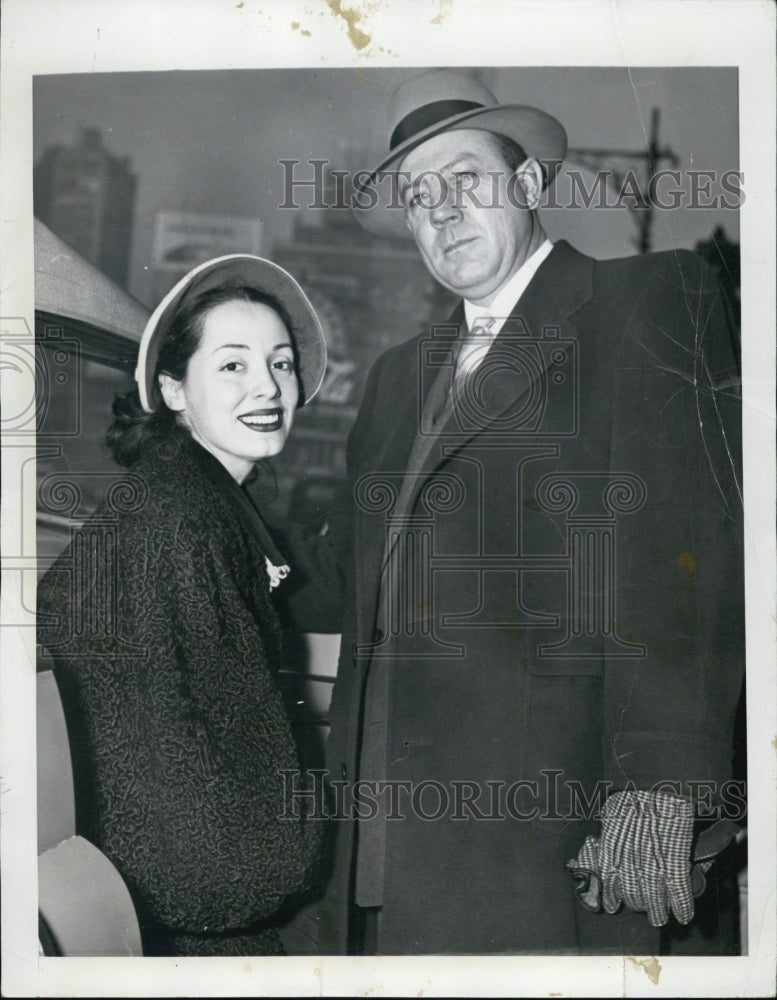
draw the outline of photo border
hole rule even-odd
[[[43,73],[320,66],[534,65],[722,65],[739,67],[741,159],[747,197],[741,208],[744,468],[746,531],[750,955],[741,957],[661,958],[655,983],[640,958],[564,956],[349,958],[327,956],[256,959],[50,959],[37,955],[35,819],[35,639],[30,618],[27,576],[34,567],[34,489],[21,496],[19,468],[34,458],[29,448],[4,443],[2,458],[2,617],[0,621],[0,732],[2,740],[2,914],[3,994],[16,996],[357,995],[759,996],[775,988],[775,732],[774,366],[775,70],[773,5],[752,0],[633,0],[624,4],[485,0],[476,6],[454,0],[375,0],[348,7],[341,0],[251,4],[210,0],[194,5],[178,0],[144,0],[127,11],[92,0],[4,0],[0,83],[1,326],[5,337],[25,323],[34,330],[32,211],[32,77]],[[12,410],[31,388],[2,370],[3,404]],[[308,38],[292,24],[313,24]]]

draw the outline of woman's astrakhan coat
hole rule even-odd
[[[266,559],[280,562],[252,504],[221,463],[182,432],[147,453],[120,479],[39,585],[39,639],[52,656],[67,715],[76,776],[79,831],[94,841],[117,867],[127,884],[137,907],[146,954],[262,954],[282,951],[276,929],[286,909],[311,885],[317,857],[317,825],[289,818],[282,772],[299,766],[290,725],[273,672],[279,657],[280,628],[272,602]]]

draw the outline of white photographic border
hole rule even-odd
[[[9,996],[440,996],[773,996],[777,918],[775,900],[777,693],[775,681],[774,397],[775,297],[775,105],[774,4],[752,0],[557,0],[543,4],[534,0],[370,0],[349,6],[345,0],[243,0],[139,0],[125,7],[96,0],[5,0],[2,6],[2,86],[0,90],[0,320],[22,317],[34,328],[32,205],[32,80],[35,74],[153,70],[325,66],[521,65],[526,66],[737,66],[739,71],[741,162],[747,196],[741,208],[744,468],[746,524],[749,813],[749,955],[740,957],[659,958],[659,976],[649,976],[641,956],[574,958],[568,956],[230,959],[55,959],[38,957],[35,834],[35,637],[20,593],[25,553],[35,553],[35,537],[19,537],[20,525],[34,528],[34,497],[14,490],[20,465],[33,457],[24,449],[3,447],[2,544],[3,559],[0,688],[3,994]],[[2,371],[4,403],[12,408],[28,389]]]

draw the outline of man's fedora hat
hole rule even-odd
[[[320,388],[326,368],[326,347],[322,326],[314,309],[301,287],[290,274],[274,262],[253,255],[233,254],[209,260],[196,266],[180,279],[161,301],[148,320],[141,339],[135,376],[143,409],[152,413],[161,399],[155,376],[160,351],[177,311],[203,293],[218,288],[249,287],[274,297],[286,312],[292,328],[290,332],[296,351],[301,406],[309,402]]]
[[[542,110],[526,105],[500,104],[494,94],[474,78],[447,70],[433,70],[403,82],[392,94],[387,109],[390,152],[362,184],[355,187],[354,215],[365,228],[380,235],[409,236],[396,189],[396,174],[403,158],[421,143],[443,132],[464,129],[479,129],[506,136],[521,146],[527,154],[544,164],[549,184],[564,158],[567,146],[566,132],[560,122]]]

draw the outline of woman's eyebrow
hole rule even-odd
[[[221,350],[230,349],[236,349],[251,350],[250,345],[235,343],[230,343],[228,344],[223,344],[216,347],[211,353],[214,354]],[[270,350],[278,350],[284,348],[288,348],[292,349],[292,344],[288,341],[286,342],[282,342],[273,346]]]
[[[250,350],[249,346],[245,344],[233,344],[223,344],[216,347],[211,353],[216,353],[221,350],[228,349],[239,349]]]

